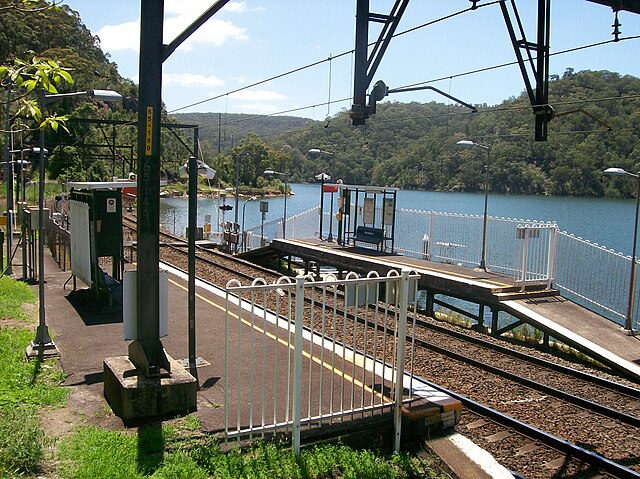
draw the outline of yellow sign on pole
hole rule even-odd
[[[146,127],[145,132],[146,130],[145,137],[145,156],[152,156],[152,147],[153,133],[152,129],[153,125],[153,107],[149,106],[146,109]]]
[[[0,226],[6,226],[7,222],[7,217],[3,215],[1,216],[0,217]]]

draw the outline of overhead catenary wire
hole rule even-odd
[[[328,61],[331,69],[332,60],[354,53],[353,49],[333,56],[308,64],[234,90],[209,98],[172,110],[168,112],[170,114],[226,96],[233,94],[304,70],[318,66]],[[392,39],[435,24],[473,10],[501,3],[502,0],[497,0],[455,12],[394,34]],[[505,63],[424,81],[407,85],[402,88],[418,86],[454,78],[471,75],[509,66],[517,65],[517,60]],[[640,38],[640,36],[632,36],[603,41],[564,50],[550,54],[549,56],[554,56],[612,43],[616,43],[623,40],[631,40]],[[252,119],[256,119],[315,108],[325,103],[316,104],[252,117]],[[331,79],[329,89],[329,99],[326,104],[328,111],[331,104],[343,101],[349,101],[350,97],[334,102],[330,101]],[[251,120],[242,118],[229,123],[249,121]],[[369,46],[374,45],[373,41]],[[212,125],[203,125],[207,127]]]
[[[512,61],[481,68],[441,77],[427,80],[402,86],[397,88],[405,88],[425,85],[441,81],[485,72],[510,66],[517,65],[518,61]],[[230,121],[227,123],[238,123],[256,120],[258,119],[306,110],[324,105],[326,103],[318,103],[310,105],[259,115],[251,116],[248,118],[242,118]],[[606,40],[563,50],[550,54],[550,56],[556,56],[605,45],[611,43],[616,43],[615,40]],[[622,37],[617,41],[627,41],[640,39],[640,34],[634,36]],[[346,97],[329,102],[333,104],[350,101],[351,97]],[[211,123],[199,126],[205,128],[214,126],[218,124]],[[554,103],[555,107],[561,103]],[[530,106],[521,108],[532,108]],[[602,99],[594,101],[604,101]],[[585,100],[580,101],[585,103]]]
[[[226,95],[230,95],[274,80],[318,66],[326,62],[330,62],[335,59],[354,53],[355,49],[352,49],[333,56],[331,55],[327,58],[310,63],[276,75],[233,90],[174,109],[167,113],[173,113],[224,97]],[[472,10],[470,6],[469,8],[461,10],[439,18],[397,33],[392,36],[392,39],[406,34],[435,24]],[[503,0],[497,0],[483,5],[478,5],[478,7],[484,7],[499,3]],[[376,42],[372,42],[367,46],[373,46]]]

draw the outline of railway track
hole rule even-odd
[[[491,453],[503,465],[527,478],[640,477],[640,391],[633,384],[604,377],[605,373],[582,365],[578,371],[571,363],[530,350],[517,351],[438,324],[427,318],[417,317],[415,326],[416,344],[414,355],[414,373],[461,400],[466,407],[457,430]],[[279,277],[278,273],[220,253],[198,248],[196,270],[198,276],[221,287],[234,278],[246,283],[260,276],[270,283]],[[186,247],[176,245],[179,239],[163,232],[167,240],[161,250],[162,259],[184,270],[187,263]]]

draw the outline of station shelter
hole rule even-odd
[[[394,253],[397,188],[343,184],[342,183],[326,185],[324,191],[331,191],[337,193],[338,199],[338,209],[336,217],[338,227],[337,242],[342,245],[351,245],[355,246],[362,244],[374,247],[379,251]]]

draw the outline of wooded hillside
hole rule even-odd
[[[513,194],[543,194],[589,196],[635,196],[635,183],[625,178],[610,178],[602,175],[606,167],[621,167],[632,172],[640,171],[640,79],[606,71],[575,71],[568,67],[562,76],[551,77],[549,98],[556,115],[549,125],[548,142],[533,142],[533,112],[525,95],[508,99],[496,106],[479,105],[477,114],[463,107],[436,102],[418,103],[382,102],[364,127],[350,127],[346,111],[322,123],[296,117],[207,113],[174,114],[168,121],[200,125],[203,159],[218,171],[218,178],[224,185],[233,184],[235,160],[241,158],[241,183],[256,185],[262,182],[253,177],[268,167],[290,172],[290,181],[311,181],[320,171],[349,183],[384,185],[415,189],[451,191],[479,191],[483,189],[487,149],[461,147],[456,143],[464,138],[492,148],[487,168],[492,191]],[[29,62],[32,55],[53,59],[71,70],[76,83],[64,86],[66,92],[96,88],[117,90],[127,99],[124,105],[116,106],[70,99],[55,104],[55,112],[77,118],[128,120],[133,126],[109,128],[68,121],[69,132],[47,133],[47,145],[53,152],[48,169],[52,178],[83,180],[106,179],[134,168],[137,136],[135,131],[137,86],[119,75],[116,66],[100,49],[99,41],[83,24],[78,14],[67,7],[40,9],[48,4],[41,0],[26,4],[17,0],[0,0],[0,64],[8,65],[17,57]],[[189,154],[182,142],[169,132],[163,132],[163,173],[171,180]],[[313,147],[332,153],[310,159],[306,153]],[[182,132],[183,141],[188,145],[190,132]],[[12,120],[20,117],[12,106]]]

